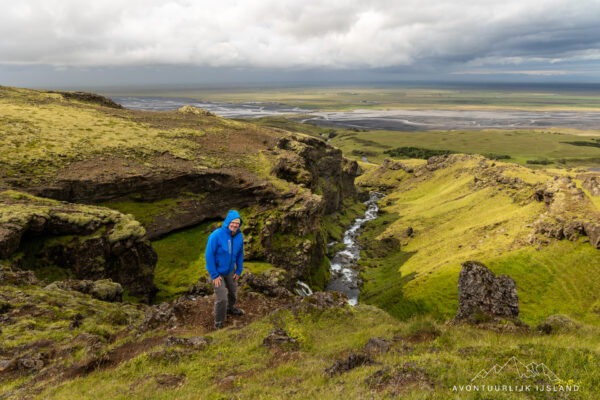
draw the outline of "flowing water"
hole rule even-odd
[[[304,297],[312,295],[313,293],[310,287],[305,283],[301,281],[297,281],[295,290],[297,294]]]
[[[360,258],[360,248],[357,242],[357,238],[360,233],[363,226],[367,221],[373,220],[377,217],[379,209],[377,201],[383,198],[383,194],[371,190],[369,200],[364,203],[368,205],[364,217],[356,219],[350,228],[344,234],[343,243],[346,247],[342,250],[337,252],[331,261],[331,268],[332,277],[327,286],[328,291],[336,290],[344,293],[348,296],[349,304],[354,305],[358,302],[360,291],[358,284],[358,272],[357,263]]]
[[[568,111],[486,110],[454,110],[432,109],[415,110],[399,109],[384,110],[370,109],[358,109],[347,111],[318,111],[269,102],[257,102],[235,103],[202,101],[184,98],[149,97],[137,96],[116,96],[110,98],[127,108],[137,110],[174,110],[189,104],[227,118],[250,118],[296,114],[306,114],[307,116],[295,119],[301,122],[310,122],[317,125],[341,128],[374,129],[405,131],[447,130],[454,129],[509,129],[563,127],[582,129],[596,129],[600,123],[600,112]]]

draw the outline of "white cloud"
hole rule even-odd
[[[466,71],[461,71],[451,72],[452,75],[519,75],[542,76],[556,76],[573,74],[573,72],[568,70],[470,70]]]
[[[504,1],[470,0],[445,1],[341,0],[322,1],[240,0],[204,1],[182,0],[106,0],[94,2],[75,0],[0,0],[0,64],[45,64],[65,66],[195,65],[213,67],[336,68],[369,68],[405,66],[518,64],[531,61],[567,60],[571,58],[595,59],[600,51],[600,2],[594,0],[574,2],[567,1],[509,0]]]

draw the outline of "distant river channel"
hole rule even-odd
[[[188,104],[209,111],[226,118],[253,118],[269,116],[279,116],[302,113],[303,117],[293,119],[303,122],[308,122],[321,126],[378,130],[415,131],[461,129],[477,130],[482,129],[540,129],[549,128],[598,129],[600,125],[600,112],[556,111],[485,110],[458,110],[428,109],[418,110],[394,109],[385,110],[359,109],[348,111],[318,111],[296,107],[291,107],[278,103],[259,102],[237,103],[209,102],[182,98],[117,96],[111,98],[128,109],[139,110],[174,110]]]

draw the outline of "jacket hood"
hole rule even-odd
[[[231,221],[236,218],[240,219],[240,228],[242,227],[243,221],[238,211],[234,210],[229,210],[228,214],[223,223],[222,227],[227,228],[228,228]]]

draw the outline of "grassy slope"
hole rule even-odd
[[[458,307],[457,282],[461,261],[478,260],[487,264],[494,272],[508,274],[515,279],[520,296],[521,316],[525,322],[536,323],[550,314],[565,313],[599,324],[598,314],[591,312],[600,283],[586,278],[600,272],[600,253],[588,243],[556,241],[547,246],[530,245],[526,239],[532,230],[530,226],[545,209],[543,204],[527,200],[533,189],[497,190],[496,186],[475,190],[472,185],[473,171],[478,159],[470,159],[433,173],[431,178],[425,180],[413,179],[403,171],[391,171],[382,177],[373,171],[357,179],[364,184],[374,184],[380,181],[390,181],[394,176],[402,181],[401,185],[383,201],[383,211],[389,216],[387,225],[383,225],[385,217],[368,224],[366,241],[394,236],[403,244],[400,252],[369,257],[366,253],[362,265],[374,264],[380,268],[365,268],[364,276],[367,280],[361,299],[383,307],[399,317],[405,317],[418,312],[431,312],[443,318],[451,318]],[[513,166],[504,172],[504,176],[517,176],[528,182],[543,182],[551,177],[522,167]],[[411,226],[415,232],[412,238],[406,238],[402,232]]]
[[[599,378],[594,369],[600,359],[596,338],[599,330],[589,326],[578,330],[549,336],[500,333],[472,328],[441,326],[427,318],[400,322],[376,308],[362,305],[355,308],[334,309],[294,315],[288,311],[280,311],[240,330],[229,329],[209,334],[213,341],[206,350],[193,352],[179,360],[158,360],[148,357],[149,353],[162,350],[162,344],[112,370],[98,372],[53,387],[40,394],[40,398],[51,399],[81,398],[208,399],[250,398],[283,399],[395,398],[393,391],[408,399],[447,399],[455,385],[466,385],[482,369],[503,363],[513,356],[524,362],[543,362],[565,382],[570,380],[581,387],[573,398],[592,399],[598,395]],[[382,337],[392,342],[393,350],[385,354],[374,355],[375,364],[356,368],[347,373],[330,378],[324,374],[324,370],[353,351],[360,351],[370,337]],[[297,351],[272,349],[262,346],[262,339],[275,327],[284,329],[300,343]],[[387,369],[387,375],[392,376],[397,371],[403,371],[404,381],[397,385],[383,385],[379,388],[369,387],[367,380],[374,372]],[[534,379],[518,380],[509,374],[477,382],[488,384],[534,384]],[[534,398],[548,398],[545,393],[507,393],[501,396],[507,399]],[[158,378],[173,375],[184,378],[181,384],[170,387],[160,386]],[[483,398],[477,393],[461,393],[460,398]]]
[[[110,165],[112,169],[119,168],[125,173],[133,175],[169,167],[163,156],[168,156],[180,163],[192,162],[194,168],[244,167],[261,177],[273,180],[270,176],[270,160],[260,150],[264,148],[266,143],[278,137],[277,133],[254,125],[199,113],[133,111],[103,107],[96,104],[64,99],[60,94],[41,91],[4,87],[0,88],[0,178],[23,178],[28,186],[42,179],[52,179],[63,168],[75,162],[97,160],[104,163],[109,159],[120,159],[118,165]],[[116,171],[99,169],[96,176],[109,175]],[[247,147],[253,148],[257,151],[249,155]],[[83,176],[91,171],[79,171]],[[233,136],[239,140],[232,141]]]

